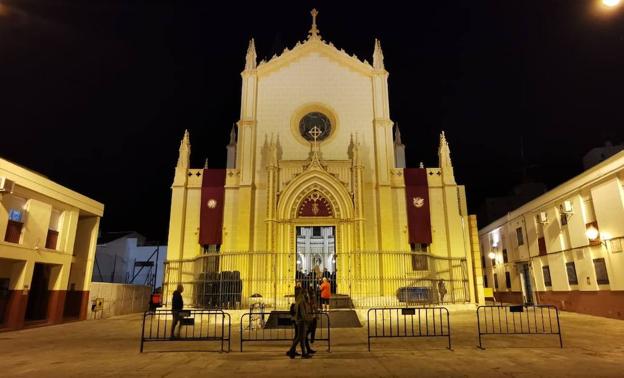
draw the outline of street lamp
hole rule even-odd
[[[608,7],[614,7],[619,5],[620,4],[620,0],[602,0],[603,5],[607,6]]]
[[[492,260],[494,260],[496,258],[496,254],[494,252],[490,252],[488,255],[488,257]]]
[[[589,240],[593,242],[594,241],[596,241],[599,237],[599,232],[597,228],[593,226],[591,226],[586,229],[586,235]]]

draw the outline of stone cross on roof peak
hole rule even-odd
[[[312,17],[312,24],[311,28],[308,33],[308,39],[320,39],[320,35],[317,26],[316,22],[316,18],[319,12],[315,9],[312,9],[311,13]]]

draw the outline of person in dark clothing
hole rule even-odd
[[[175,339],[174,333],[175,327],[180,321],[182,317],[180,313],[183,309],[184,305],[182,295],[181,295],[184,290],[184,286],[178,283],[177,289],[173,292],[172,301],[172,319],[171,336],[170,334],[171,339]],[[178,338],[180,335],[180,330],[181,326],[178,326]]]
[[[313,354],[317,352],[310,347],[310,343],[314,343],[316,330],[317,326],[317,316],[313,313],[317,312],[316,297],[315,290],[309,287],[308,292],[308,298],[307,296],[309,307],[311,320],[306,324],[307,332],[305,339],[305,343],[308,353]]]
[[[311,312],[309,309],[309,301],[307,297],[307,290],[296,289],[297,294],[294,306],[294,319],[296,327],[296,330],[291,347],[287,354],[291,359],[295,357],[297,344],[300,345],[302,352],[302,358],[310,358],[311,356],[305,345],[305,341],[307,334],[307,325],[311,320]]]

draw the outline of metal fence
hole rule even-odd
[[[246,342],[263,342],[292,341],[294,337],[294,327],[291,315],[288,311],[273,311],[269,313],[263,312],[252,312],[246,313],[241,316],[240,327],[240,351],[243,352],[243,344]],[[330,321],[329,314],[320,312],[314,314],[316,321],[316,330],[314,333],[314,342],[319,341],[327,342],[327,351],[331,351],[331,344]]]
[[[479,339],[479,348],[484,349],[482,345],[482,335],[558,335],[561,349],[563,346],[559,318],[559,313],[557,307],[552,305],[493,305],[489,306],[479,306],[477,309],[478,335]]]
[[[180,321],[179,326],[179,337],[172,338],[171,328],[173,319],[171,311],[166,310],[145,311],[143,318],[141,337],[140,352],[143,352],[145,342],[182,341],[216,341],[220,342],[220,351],[230,351],[231,328],[231,318],[229,314],[219,310],[185,310],[181,312],[184,315]],[[227,342],[227,349],[224,348]]]
[[[451,349],[451,338],[449,312],[447,308],[443,307],[419,307],[415,308],[372,308],[367,311],[368,335],[368,350],[371,351],[371,339],[376,338],[405,338],[428,337],[446,337],[448,340],[448,349]]]
[[[399,307],[412,304],[433,305],[448,303],[465,303],[470,301],[466,259],[441,257],[426,253],[404,252],[346,252],[336,254],[336,272],[323,274],[296,272],[296,256],[292,253],[264,252],[218,252],[204,255],[194,259],[168,261],[165,266],[164,290],[165,300],[169,300],[177,284],[183,284],[185,288],[184,295],[186,304],[204,308],[241,309],[248,308],[253,303],[262,302],[267,308],[286,309],[293,301],[295,281],[302,281],[305,286],[317,287],[323,275],[330,279],[334,295],[348,297],[351,307],[359,308],[382,307]]]

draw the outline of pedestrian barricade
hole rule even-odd
[[[367,315],[368,339],[368,350],[371,351],[371,339],[378,338],[405,338],[428,337],[446,337],[448,340],[448,349],[451,349],[451,338],[449,312],[447,308],[443,307],[409,307],[407,308],[372,308],[368,310]]]
[[[558,335],[560,347],[563,348],[559,317],[559,313],[557,307],[553,305],[490,305],[486,306],[478,306],[477,312],[479,348],[483,349],[482,340],[482,335]]]
[[[183,310],[178,313],[181,317],[178,327],[181,327],[175,330],[175,337],[171,336],[171,327],[173,323],[172,311],[168,310],[145,311],[143,318],[141,338],[140,352],[143,352],[145,342],[182,341],[215,341],[220,342],[220,351],[230,351],[231,328],[231,318],[229,314],[221,310]]]
[[[288,311],[273,311],[269,312],[253,312],[245,313],[241,316],[240,325],[240,349],[242,353],[244,343],[255,342],[253,343],[276,342],[292,342],[294,337],[294,324],[291,315]],[[331,351],[330,319],[328,313],[322,312],[314,313],[316,320],[316,327],[314,341],[318,341],[327,342],[327,351]]]

